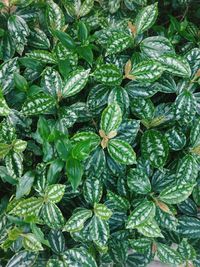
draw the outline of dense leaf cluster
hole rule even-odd
[[[126,267],[145,267],[157,257],[161,262],[174,266],[200,266],[200,90],[200,2],[195,0],[149,1],[143,0],[0,0],[0,176],[1,180],[0,219],[0,265],[10,267],[103,267],[107,266]]]

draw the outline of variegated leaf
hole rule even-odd
[[[120,85],[122,81],[122,74],[116,65],[112,64],[103,64],[105,65],[100,65],[98,66],[93,74],[94,78],[99,82],[109,86],[118,85]]]
[[[154,130],[148,130],[143,134],[141,144],[143,157],[149,160],[152,166],[159,168],[163,166],[164,166],[165,163],[168,156],[168,150],[169,150],[167,141],[165,137],[158,131]]]
[[[23,104],[21,112],[26,116],[32,116],[45,113],[50,111],[53,107],[54,108],[56,103],[54,98],[49,95],[43,93],[40,93],[33,95],[31,98],[27,99],[25,103]]]
[[[92,216],[92,211],[87,209],[82,208],[74,212],[74,213],[69,219],[63,229],[63,231],[73,232],[80,231],[83,227],[86,220]]]
[[[153,82],[158,79],[162,75],[163,71],[163,68],[159,62],[148,60],[147,61],[143,61],[136,65],[133,65],[132,69],[128,77],[130,76],[130,79],[145,83],[146,82]]]
[[[145,7],[138,13],[136,17],[135,22],[136,29],[138,34],[142,33],[150,28],[155,22],[157,18],[158,13],[158,9],[157,4],[156,2],[155,4],[149,5]]]
[[[192,182],[186,183],[187,182],[183,183],[183,182],[180,184],[178,183],[167,186],[164,190],[162,190],[159,196],[160,200],[166,203],[171,204],[176,204],[181,202],[185,200],[189,197],[192,192],[195,185],[195,183],[190,183]]]
[[[45,192],[45,198],[53,203],[57,203],[60,202],[64,194],[66,186],[62,184],[54,184],[56,185],[52,185],[48,186]]]
[[[36,238],[33,234],[29,233],[27,234],[23,234],[23,246],[26,250],[35,252],[43,250],[43,248],[41,244]]]
[[[119,139],[113,139],[109,141],[108,146],[108,151],[110,156],[117,162],[122,163],[120,164],[131,165],[135,163],[136,163],[136,155],[131,145],[126,142]]]
[[[47,203],[43,205],[41,212],[42,219],[44,220],[45,224],[49,226],[50,228],[55,229],[60,229],[64,226],[65,222],[65,220],[63,216],[61,211],[60,210],[55,204],[51,202],[47,202]]]
[[[169,54],[170,53],[175,54],[174,49],[171,43],[166,37],[160,36],[150,36],[152,37],[148,37],[143,40],[140,45],[141,51],[148,57],[153,58],[157,58],[165,54]]]
[[[53,30],[62,30],[64,28],[65,24],[65,18],[61,8],[52,0],[48,0],[47,3],[46,18],[48,26],[50,31]]]
[[[17,15],[13,15],[9,17],[8,22],[8,28],[9,32],[11,35],[12,39],[15,44],[16,50],[21,56],[24,50],[24,47],[27,43],[27,38],[30,32],[29,28],[25,20],[21,17]]]
[[[30,197],[32,198],[22,199],[18,202],[18,204],[9,212],[17,216],[23,216],[21,217],[30,216],[36,216],[38,215],[43,204],[43,200],[42,198]]]
[[[147,237],[154,238],[158,237],[162,237],[163,239],[164,235],[163,237],[161,230],[158,225],[156,221],[154,219],[149,221],[148,221],[140,226],[137,227],[138,232]]]
[[[120,107],[117,103],[118,102],[115,102],[111,104],[105,109],[104,110],[101,116],[100,128],[108,135],[111,131],[116,131],[120,125],[122,120],[122,115]]]
[[[162,56],[157,58],[157,61],[161,63],[165,71],[175,76],[186,78],[189,78],[191,75],[191,70],[188,62],[184,59],[178,56],[171,54],[167,54],[169,55],[162,55]]]
[[[94,207],[94,211],[95,215],[101,219],[102,220],[109,220],[112,215],[112,211],[108,208],[107,207],[105,204],[97,204],[95,203]]]
[[[77,70],[70,73],[68,77],[67,76],[63,86],[62,91],[62,95],[65,99],[65,97],[69,97],[74,95],[80,92],[85,86],[88,80],[89,75],[90,71],[90,69],[86,70]]]
[[[144,224],[145,223],[150,221],[154,218],[155,214],[155,204],[151,201],[144,200],[141,204],[139,204],[129,216],[126,226],[127,229],[133,229]]]

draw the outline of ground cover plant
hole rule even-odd
[[[200,178],[199,174],[200,150],[200,6],[199,1],[179,0],[166,1],[126,0],[0,0],[0,192],[0,265],[8,267],[102,267],[106,266],[127,267],[145,267],[156,258],[170,266],[200,267]]]

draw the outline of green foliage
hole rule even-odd
[[[8,267],[103,267],[107,266],[126,267],[146,267],[156,258],[168,266],[200,267],[200,177],[199,173],[200,155],[200,6],[199,1],[191,0],[97,0],[0,0],[0,189],[0,265]]]

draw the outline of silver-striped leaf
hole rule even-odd
[[[84,208],[81,208],[73,213],[73,214],[68,220],[63,229],[63,231],[72,232],[80,231],[84,226],[84,224],[88,218],[90,218],[92,215],[92,211]]]
[[[143,134],[141,144],[142,154],[145,159],[149,160],[151,165],[156,168],[159,168],[164,166],[166,162],[168,156],[169,146],[168,148],[168,143],[165,136],[162,135],[159,131],[155,130],[148,130]]]
[[[45,197],[50,201],[53,203],[57,203],[60,202],[64,194],[66,186],[62,184],[54,184],[56,185],[52,185],[48,186],[45,192]]]
[[[37,93],[39,94],[36,94],[26,100],[23,105],[22,108],[21,112],[26,116],[32,116],[41,114],[49,112],[52,108],[54,108],[56,103],[55,99],[51,96],[47,94],[41,93]]]
[[[116,162],[127,165],[131,165],[136,163],[136,155],[133,149],[130,144],[125,141],[118,139],[113,139],[108,142],[108,150],[109,154]]]
[[[112,104],[108,105],[106,109],[102,112],[100,126],[101,130],[102,130],[106,133],[104,134],[108,134],[112,131],[116,131],[120,125],[122,121],[122,114],[121,109],[117,102],[113,102]]]
[[[174,54],[175,52],[173,47],[171,43],[166,37],[160,36],[152,36],[146,38],[141,42],[140,47],[141,51],[149,58],[157,58],[165,54],[169,54],[170,53]]]
[[[152,220],[154,218],[155,214],[155,209],[156,211],[155,205],[152,201],[144,200],[144,201],[139,204],[139,205],[135,207],[134,211],[129,215],[128,220],[126,225],[126,229],[133,229],[144,224],[145,223]]]
[[[86,70],[76,70],[70,73],[66,78],[63,85],[62,92],[62,97],[64,98],[69,97],[75,95],[81,91],[84,88],[87,83],[89,77],[90,69]]]
[[[191,194],[195,185],[195,183],[190,183],[192,182],[186,183],[187,182],[183,183],[183,182],[179,184],[178,182],[174,184],[171,184],[163,189],[160,194],[159,197],[160,200],[168,204],[176,204],[180,203],[188,198]]]
[[[8,29],[12,39],[15,44],[16,51],[17,51],[21,56],[27,43],[27,38],[30,32],[29,28],[26,22],[21,16],[15,15],[11,15],[8,20]]]
[[[144,32],[150,28],[155,22],[157,18],[158,14],[158,3],[154,3],[156,4],[149,5],[141,9],[141,10],[137,15],[135,20],[135,24],[137,32],[137,34],[140,34]]]
[[[55,204],[51,202],[48,202],[44,204],[41,211],[41,215],[43,220],[46,225],[53,229],[59,229],[63,228],[64,224],[65,224],[65,220],[63,216],[61,211],[60,210]]]
[[[147,175],[142,169],[137,168],[135,169],[130,169],[127,176],[127,183],[130,190],[135,192],[139,194],[147,194],[151,192],[151,185],[149,179]]]

